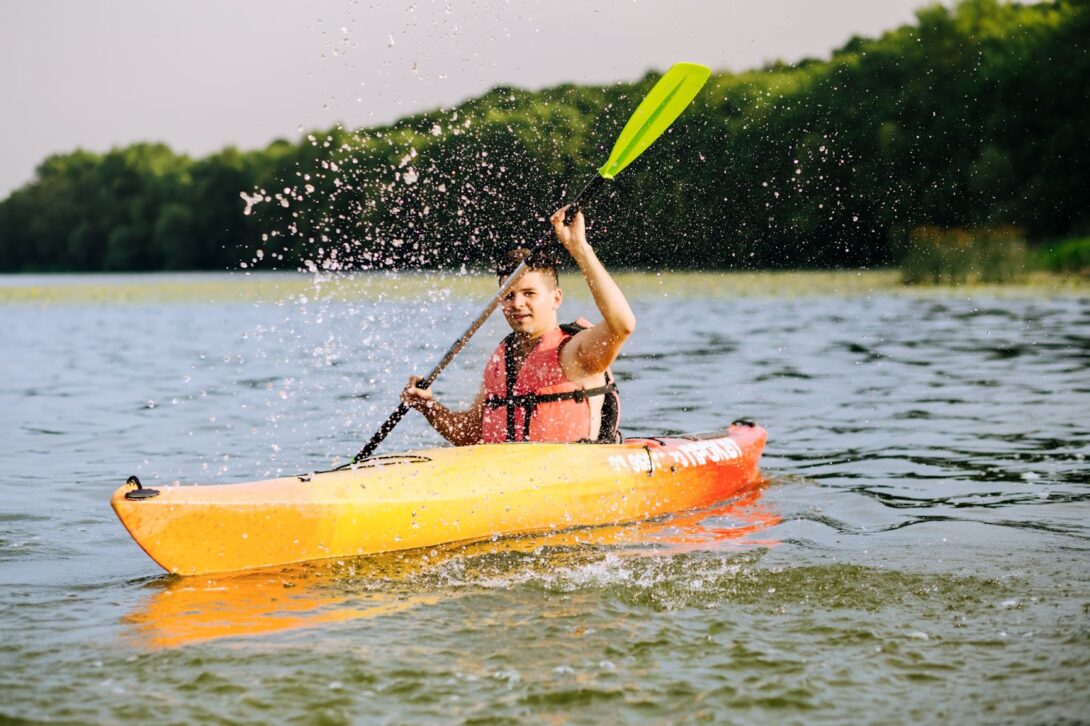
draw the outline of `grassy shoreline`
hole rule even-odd
[[[199,273],[12,275],[0,275],[0,304],[251,303],[274,303],[301,297],[342,301],[365,300],[406,300],[440,292],[443,298],[474,297],[485,299],[495,288],[492,276],[476,274],[462,275],[421,272],[359,274],[351,277],[322,278],[307,274],[289,273]],[[615,277],[632,299],[766,297],[771,298],[827,296],[857,297],[875,294],[923,295],[1090,295],[1090,278],[1035,271],[1019,282],[999,284],[933,285],[904,285],[897,269],[863,271],[651,272],[621,271]],[[576,298],[584,294],[573,273],[562,274],[562,282]]]

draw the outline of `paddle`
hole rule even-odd
[[[710,76],[710,69],[694,63],[677,63],[670,68],[655,85],[635,110],[616,141],[608,160],[570,204],[564,220],[568,224],[580,208],[596,194],[605,181],[612,179],[633,161],[655,141],[690,104]],[[419,389],[428,388],[499,305],[527,269],[525,258],[505,281],[491,301],[463,334],[458,338],[431,372],[416,384]],[[410,409],[402,402],[354,458],[351,463],[355,464],[371,455]],[[530,251],[538,249],[552,238],[546,234],[534,244]]]

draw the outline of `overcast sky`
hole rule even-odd
[[[82,147],[100,151],[142,140],[164,141],[179,151],[201,156],[229,144],[255,149],[278,137],[297,138],[301,128],[327,128],[338,122],[354,127],[385,123],[410,112],[455,104],[501,83],[536,89],[564,82],[599,83],[633,79],[682,59],[699,62],[720,70],[745,70],[775,59],[794,61],[806,56],[823,57],[854,34],[873,35],[913,20],[913,12],[924,0],[480,0],[353,1],[219,0],[4,0],[0,5],[0,91],[3,131],[0,135],[0,199],[32,178],[34,168],[46,155]]]

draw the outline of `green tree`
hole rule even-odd
[[[1014,227],[1023,230],[1030,245],[1090,231],[1090,212],[1080,191],[1090,184],[1090,52],[1090,3],[1068,0],[1023,5],[992,0],[963,0],[954,7],[932,4],[918,11],[915,22],[871,38],[853,38],[826,60],[808,59],[737,74],[716,73],[686,115],[591,206],[595,240],[604,254],[634,265],[712,268],[888,265],[900,256],[898,241],[920,228]],[[159,144],[137,144],[98,155],[79,150],[46,158],[32,182],[0,202],[0,270],[234,269],[242,262],[289,268],[305,263],[329,269],[476,264],[515,242],[529,241],[548,230],[542,216],[576,192],[607,152],[634,106],[660,76],[652,71],[636,81],[602,86],[563,85],[535,92],[501,86],[456,107],[415,114],[390,125],[352,131],[339,126],[247,153],[230,148],[196,161]]]

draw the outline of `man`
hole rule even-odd
[[[550,218],[559,240],[575,260],[586,281],[604,322],[593,326],[586,324],[559,326],[557,312],[563,299],[554,264],[532,256],[527,261],[528,269],[503,299],[503,313],[513,332],[499,345],[486,366],[482,385],[469,409],[454,412],[436,401],[431,390],[416,388],[419,377],[411,377],[400,398],[405,404],[421,412],[442,436],[456,446],[511,441],[613,442],[618,440],[619,401],[609,368],[635,327],[635,317],[624,295],[587,242],[584,216],[577,212],[570,226],[564,224],[565,207]],[[522,259],[518,256],[497,271],[501,284]]]

